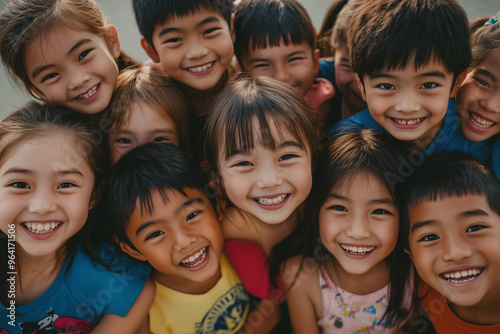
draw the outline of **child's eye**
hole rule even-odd
[[[476,81],[482,86],[487,87],[485,88],[489,88],[491,87],[489,83],[486,81],[478,77],[473,77],[475,81]]]
[[[165,41],[164,44],[170,43],[171,44],[178,43],[182,41],[182,39],[177,37],[175,38],[171,38]]]
[[[246,161],[241,161],[236,163],[232,166],[235,167],[241,166],[242,167],[247,166],[251,166],[252,164],[250,162]]]
[[[377,209],[373,211],[372,214],[385,214],[392,215],[392,213],[384,209]]]
[[[51,79],[57,76],[59,74],[55,73],[51,73],[43,77],[41,81],[42,83],[47,80]]]
[[[269,65],[265,63],[257,63],[259,64],[255,64],[254,67],[254,68],[258,68],[263,69],[269,67]]]
[[[207,35],[212,33],[220,29],[221,28],[209,28],[211,29],[206,29],[208,30],[204,31],[203,35]]]
[[[293,57],[295,58],[291,58],[289,61],[289,62],[298,61],[303,59],[305,58],[299,57]]]
[[[80,63],[92,50],[93,49],[89,49],[84,51],[79,55],[78,60]]]
[[[131,144],[131,140],[127,138],[120,138],[116,140],[118,143],[123,144]]]
[[[27,183],[23,182],[14,182],[8,185],[11,187],[23,189],[30,189],[30,187]]]
[[[439,239],[439,237],[437,235],[433,234],[428,234],[430,235],[426,235],[417,241],[422,242],[420,241],[424,242],[429,242],[434,241]]]
[[[474,226],[470,226],[466,231],[467,232],[476,232],[481,230],[487,227],[483,226],[484,225],[472,225]]]
[[[147,236],[145,240],[147,240],[158,237],[163,234],[165,233],[161,231],[156,231],[154,232],[153,232]]]
[[[333,205],[328,208],[329,209],[337,211],[347,212],[348,211],[344,206],[338,205]]]
[[[288,160],[293,158],[298,156],[294,154],[286,154],[282,156],[281,156],[278,161]]]
[[[61,183],[57,188],[59,189],[70,188],[75,186],[75,184],[70,182],[63,182],[65,183]]]
[[[395,89],[393,85],[385,83],[381,84],[376,87],[383,89],[381,90],[391,90]]]
[[[436,87],[439,86],[435,83],[431,82],[427,82],[427,83],[422,84],[421,88],[427,89],[431,89]]]
[[[161,142],[169,142],[171,141],[167,138],[163,137],[157,137],[153,139],[152,142],[156,143]]]
[[[197,210],[193,212],[191,212],[191,213],[187,215],[186,220],[187,221],[189,221],[193,219],[197,216],[202,212],[201,210]]]

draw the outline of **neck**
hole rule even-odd
[[[371,268],[367,272],[360,274],[355,274],[348,272],[331,256],[326,262],[325,267],[328,275],[335,285],[351,293],[358,295],[365,295],[379,290],[388,284],[389,284],[389,266],[387,262],[383,261]]]
[[[485,296],[478,304],[471,306],[460,306],[449,302],[449,307],[458,318],[468,323],[484,326],[491,325],[500,324],[500,305],[499,301],[500,297],[500,288],[497,288],[494,292]]]
[[[206,90],[200,90],[193,88],[178,81],[175,81],[189,99],[192,101],[194,108],[196,116],[205,116],[208,112],[208,105],[211,99],[217,95],[223,90],[227,83],[229,79],[229,74],[227,70],[226,70],[219,80],[215,86]]]

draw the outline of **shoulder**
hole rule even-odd
[[[306,258],[302,255],[297,255],[285,261],[281,268],[281,275],[285,292],[286,293],[295,289],[302,289],[319,288],[319,264],[312,258]]]
[[[329,130],[328,134],[330,137],[342,133],[348,133],[360,131],[360,130],[369,128],[377,131],[384,130],[373,118],[370,113],[368,109],[365,109],[352,116],[344,119],[333,125]]]

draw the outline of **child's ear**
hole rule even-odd
[[[414,262],[414,261],[411,251],[405,248],[404,249],[403,251],[408,254],[412,262]]]
[[[158,55],[151,44],[150,44],[143,38],[141,38],[141,45],[144,50],[149,57],[156,63],[160,63],[160,60]]]
[[[126,243],[124,242],[120,242],[120,246],[121,250],[135,259],[146,262],[147,260],[140,252],[134,249]]]
[[[115,27],[111,25],[106,28],[106,33],[105,37],[112,54],[115,59],[119,58],[121,54],[121,48],[118,36],[118,33]]]
[[[315,74],[315,76],[317,76],[319,71],[320,53],[320,51],[319,49],[315,49],[313,52],[313,70]]]
[[[450,94],[450,98],[452,98],[456,96],[458,90],[461,86],[467,75],[468,71],[466,70],[465,70],[459,74],[456,79],[454,83],[454,85]]]
[[[363,83],[359,77],[359,76],[356,72],[355,76],[356,82],[360,91],[362,97],[365,102],[367,102],[366,97],[366,93],[364,88],[364,84]]]
[[[235,14],[234,11],[231,15],[230,24],[230,33],[231,31],[232,42],[235,43],[236,39],[236,37],[234,29]]]
[[[35,94],[41,99],[45,101],[48,101],[48,99],[44,94],[43,92],[38,89],[38,88],[33,85],[30,85],[30,90]]]

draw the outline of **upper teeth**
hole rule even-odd
[[[470,118],[474,124],[475,124],[480,127],[485,128],[487,128],[492,126],[496,123],[485,120],[474,114],[470,113]]]
[[[261,204],[265,205],[269,205],[278,204],[284,201],[284,199],[288,196],[285,194],[272,198],[257,198],[256,200]]]
[[[205,247],[193,255],[188,258],[184,259],[181,263],[182,264],[189,267],[193,267],[198,265],[204,261],[206,257],[206,247]],[[193,263],[196,259],[200,257],[201,255],[201,259],[194,263]]]
[[[359,247],[353,246],[341,245],[342,248],[346,251],[350,253],[357,254],[363,254],[368,253],[374,250],[376,248],[374,247]]]
[[[62,222],[42,223],[32,223],[28,222],[24,224],[30,232],[40,234],[44,234],[50,232],[60,225],[61,223]]]
[[[406,125],[413,125],[419,123],[425,119],[425,117],[421,118],[420,118],[412,120],[406,120],[398,119],[394,118],[394,121],[399,124]]]
[[[188,68],[189,71],[194,72],[200,72],[205,70],[211,67],[212,67],[213,63],[211,63],[201,66]]]
[[[468,270],[458,271],[453,273],[449,273],[443,274],[444,278],[447,279],[453,279],[453,278],[457,279],[469,276],[474,276],[479,274],[483,270],[479,269],[470,269]]]
[[[93,87],[88,91],[84,94],[79,95],[77,98],[80,99],[84,99],[88,98],[92,96],[96,93],[97,89],[97,85],[96,85]]]

